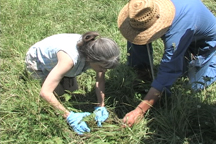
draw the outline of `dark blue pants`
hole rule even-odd
[[[189,47],[184,56],[188,59],[184,59],[183,74],[181,75],[185,75],[189,77],[190,83],[192,85],[192,89],[197,90],[202,89],[216,81],[216,53],[215,48],[208,45],[203,44],[203,41],[200,45],[200,49],[197,49],[192,43]],[[147,47],[146,45],[138,45],[127,42],[127,52],[128,50],[127,64],[130,66],[141,70],[146,68],[150,66],[149,58],[148,54]],[[150,43],[149,45],[152,62],[153,62],[153,55],[152,57],[153,51],[152,44]],[[195,59],[191,58],[191,54],[195,55]]]
[[[139,45],[133,44],[129,42],[127,42],[127,49],[128,55],[127,60],[127,64],[132,67],[139,69],[145,69],[145,68],[150,66],[149,58],[148,54],[147,47],[146,45]],[[150,42],[149,46],[151,55],[152,62],[153,60],[152,54],[153,54],[152,44]]]

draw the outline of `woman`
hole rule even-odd
[[[83,132],[90,132],[90,130],[84,121],[82,121],[83,117],[90,115],[90,113],[75,113],[68,110],[57,100],[56,95],[60,95],[64,94],[64,90],[74,91],[78,88],[76,78],[76,76],[80,74],[86,70],[86,69],[91,68],[96,71],[96,93],[98,101],[98,104],[94,111],[96,115],[95,119],[97,122],[98,126],[101,126],[101,122],[104,122],[108,117],[108,113],[105,107],[104,100],[105,78],[104,78],[106,70],[114,68],[118,64],[119,60],[120,53],[119,49],[117,45],[113,40],[106,38],[95,38],[100,35],[96,32],[88,32],[82,35],[76,34],[59,34],[48,37],[38,42],[31,47],[28,51],[26,55],[26,67],[28,71],[32,73],[32,77],[41,79],[43,81],[42,87],[40,92],[40,96],[46,100],[50,104],[55,108],[62,112],[64,117],[72,128],[79,134],[83,134]]]

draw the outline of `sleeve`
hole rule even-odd
[[[151,86],[160,91],[160,92],[165,91],[170,92],[170,88],[177,79],[177,78],[181,76],[183,72],[184,58],[185,53],[189,46],[192,41],[193,37],[193,30],[189,29],[188,30],[181,32],[183,31],[178,31],[174,33],[170,34],[167,34],[162,38],[164,43],[165,49],[160,65],[158,72],[158,73],[155,79],[152,83]]]

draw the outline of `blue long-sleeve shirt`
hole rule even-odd
[[[196,51],[198,55],[203,55],[205,62],[212,57],[211,53],[216,50],[216,18],[206,7],[200,0],[172,0],[175,6],[175,17],[171,26],[164,36],[162,38],[165,48],[164,52],[158,72],[156,77],[151,86],[155,88],[160,91],[170,88],[172,84],[176,81],[176,79],[182,75],[184,70],[184,59],[185,53],[189,48],[192,53]]]

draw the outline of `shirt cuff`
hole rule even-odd
[[[158,91],[168,93],[166,94],[171,94],[170,87],[166,87],[161,84],[156,80],[154,80],[151,85],[153,87],[158,90]]]

